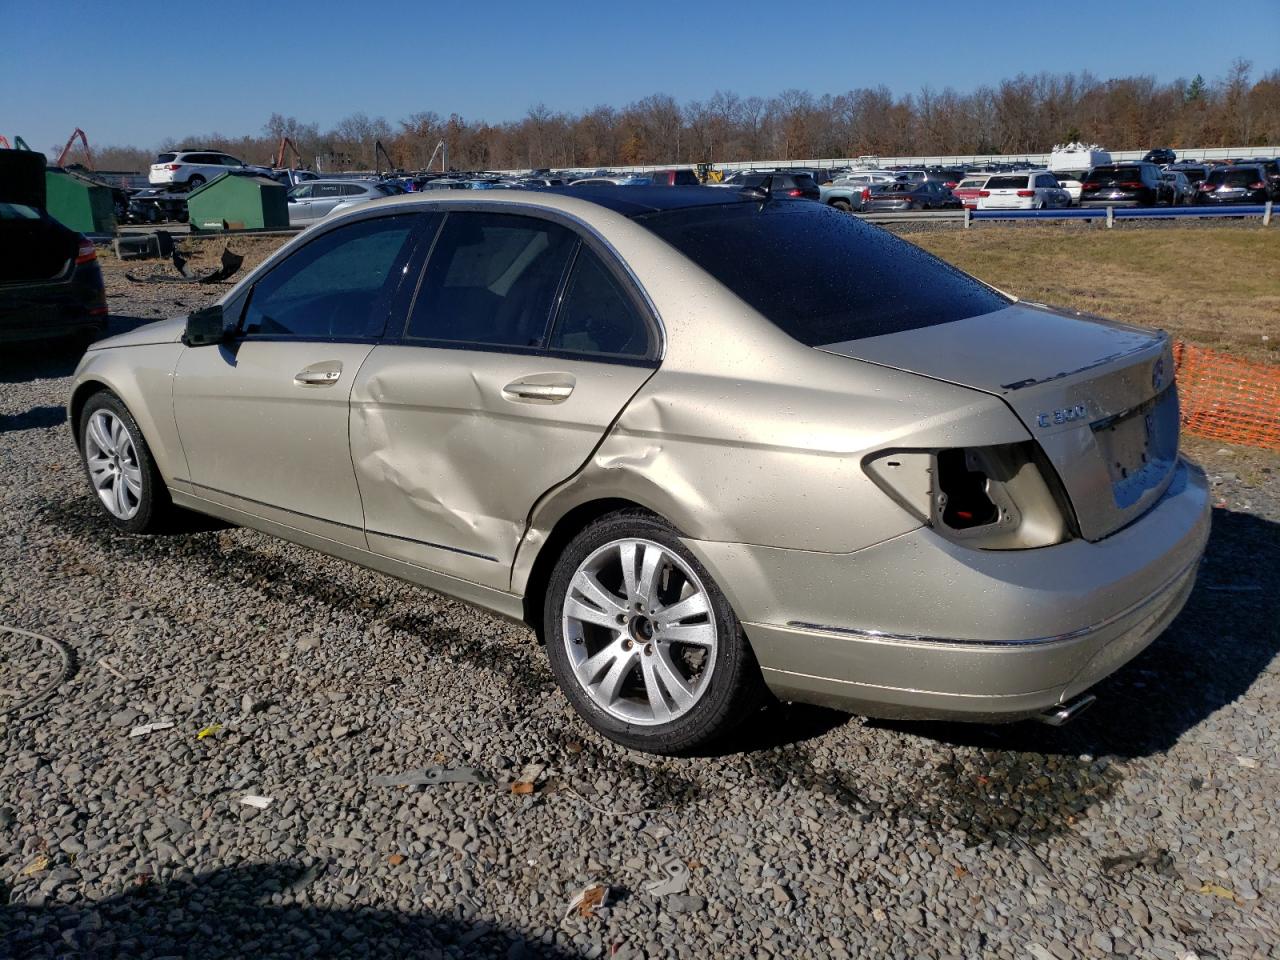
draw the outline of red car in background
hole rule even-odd
[[[984,188],[989,178],[988,174],[974,177],[967,177],[961,180],[951,191],[954,196],[961,201],[962,206],[969,209],[976,209],[980,190]]]

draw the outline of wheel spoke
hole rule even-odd
[[[655,663],[656,658],[652,656],[642,657],[642,671],[647,698],[654,722],[665,722],[673,718],[674,714],[663,695],[662,689],[658,679],[658,673]]]
[[[634,648],[629,651],[619,651],[605,676],[600,682],[596,689],[598,695],[607,705],[617,700],[623,684],[635,663],[637,655]]]
[[[575,667],[575,671],[588,685],[595,684],[604,670],[614,663],[618,657],[624,653],[619,643],[615,642],[605,647]]]
[[[91,480],[95,489],[100,490],[110,482],[111,476],[109,460],[105,457],[93,457],[88,459],[87,464]]]
[[[114,452],[111,441],[103,424],[103,415],[95,414],[90,421],[88,430],[89,438],[102,454],[110,454]]]
[[[655,612],[662,622],[674,625],[698,615],[707,613],[709,609],[706,595],[700,591],[667,607],[656,608]]]
[[[656,596],[656,585],[665,555],[660,548],[650,545],[644,545],[641,563],[641,567],[636,588],[635,601],[641,603],[645,609],[649,609]]]
[[[670,657],[670,648],[659,643],[655,648],[654,655],[650,658],[653,662],[653,671],[679,710],[686,709],[694,703],[694,689],[682,675]]]
[[[619,544],[619,553],[622,570],[624,590],[629,601],[633,601],[637,594],[637,585],[636,572],[637,568],[636,559],[638,544],[632,541],[627,541]]]
[[[669,642],[676,642],[705,647],[714,647],[716,643],[715,627],[711,624],[698,624],[694,625],[672,625],[666,626],[659,633],[660,638]]]
[[[565,615],[570,618],[597,625],[616,632],[621,628],[615,616],[588,605],[573,597],[568,597],[565,604]]]
[[[111,440],[114,452],[118,454],[123,452],[124,443],[127,438],[123,423],[118,418],[112,417],[109,424]]]
[[[626,605],[623,599],[617,597],[601,585],[594,575],[586,571],[580,570],[573,578],[571,586],[577,593],[593,603],[598,607],[614,617],[626,613]]]
[[[129,511],[129,506],[127,498],[125,483],[118,477],[113,486],[114,499],[117,515],[123,518],[127,516]]]

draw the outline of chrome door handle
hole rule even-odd
[[[503,395],[507,399],[519,402],[546,403],[559,403],[569,398],[576,386],[572,377],[553,378],[541,376],[516,380],[503,387]]]
[[[318,386],[331,385],[340,379],[342,372],[342,363],[335,361],[329,361],[308,366],[294,375],[294,382],[301,385]]]

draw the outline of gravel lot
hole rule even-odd
[[[1185,614],[1155,646],[1099,688],[1100,704],[1062,731],[1032,724],[996,728],[874,722],[811,708],[774,706],[713,756],[675,760],[632,754],[599,739],[571,714],[529,632],[440,597],[249,531],[216,527],[160,537],[117,536],[101,519],[81,474],[61,410],[73,352],[5,347],[0,357],[0,623],[61,640],[73,655],[69,673],[41,703],[20,702],[63,672],[57,651],[30,637],[0,633],[0,723],[4,792],[0,794],[0,956],[412,956],[823,957],[1275,957],[1280,936],[1280,611],[1280,457],[1191,443],[1216,479],[1215,531],[1199,584]],[[114,329],[202,304],[210,291],[125,287],[113,280]],[[373,778],[435,765],[475,769],[491,782],[379,787]],[[610,885],[606,906],[564,918],[574,893],[595,882]],[[674,861],[688,868],[687,891],[656,896],[645,889]],[[528,763],[545,765],[532,794],[513,794],[508,785]],[[131,738],[132,728],[160,720],[174,726]],[[246,794],[273,798],[264,810],[241,803]]]

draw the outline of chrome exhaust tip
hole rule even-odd
[[[1068,701],[1056,705],[1036,716],[1039,721],[1054,727],[1059,727],[1063,726],[1077,717],[1096,702],[1097,697],[1090,693],[1084,693]]]

